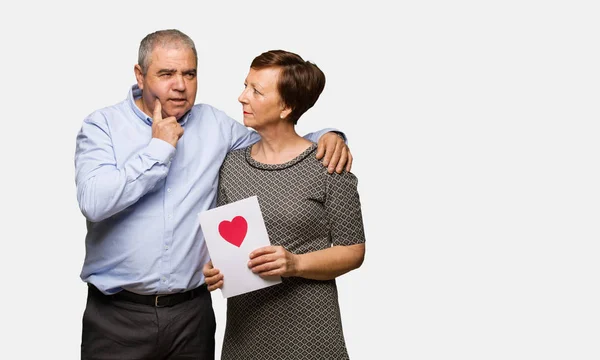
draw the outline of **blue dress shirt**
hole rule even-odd
[[[210,105],[197,104],[178,121],[185,130],[175,148],[166,142],[152,137],[152,120],[136,106],[135,100],[141,96],[141,91],[135,84],[129,92],[127,99],[115,105],[95,111],[86,118],[77,136],[75,162],[77,197],[81,211],[87,220],[86,253],[80,279],[94,285],[105,294],[112,294],[124,289],[141,294],[166,294],[194,289],[204,283],[202,267],[210,259],[199,224],[198,214],[215,206],[218,186],[219,171],[226,154],[232,150],[246,147],[259,140],[259,135]],[[325,129],[304,136],[315,143],[321,135],[333,129]]]

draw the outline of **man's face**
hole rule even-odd
[[[135,65],[135,72],[138,85],[142,92],[142,99],[141,110],[149,116],[153,115],[155,101],[158,97],[161,104],[163,118],[173,116],[178,120],[194,105],[197,89],[197,80],[196,59],[192,50],[180,44],[171,44],[166,47],[157,46],[153,49],[147,73],[143,74],[139,65]]]

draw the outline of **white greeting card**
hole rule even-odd
[[[261,247],[270,245],[269,239],[260,208],[257,197],[253,196],[245,199],[205,211],[199,214],[200,223],[211,258],[214,267],[219,269],[225,278],[221,289],[223,296],[227,298],[281,283],[281,278],[277,276],[263,278],[253,272],[248,268],[249,254],[254,250]]]

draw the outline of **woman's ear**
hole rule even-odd
[[[292,109],[288,107],[284,107],[281,111],[280,114],[280,118],[283,119],[287,118],[292,111]]]

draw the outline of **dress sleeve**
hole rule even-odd
[[[345,172],[338,174],[334,172],[333,174],[327,174],[328,178],[327,185],[327,193],[325,203],[325,208],[327,213],[331,239],[333,245],[342,245],[346,246],[363,243],[365,242],[364,226],[362,217],[361,206],[357,187],[358,181],[355,175],[349,172]]]
[[[230,160],[230,152],[225,158],[219,172],[218,188],[216,206],[220,206],[230,203],[227,197],[225,181],[222,180],[226,175]]]

